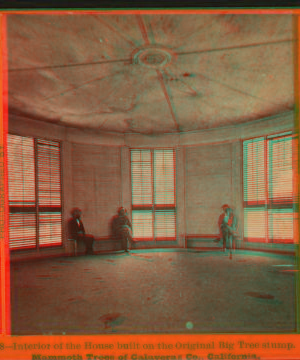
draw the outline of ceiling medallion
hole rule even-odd
[[[138,64],[144,66],[148,68],[157,69],[162,69],[170,65],[170,64],[175,57],[175,53],[173,53],[170,49],[158,46],[150,46],[144,47],[139,49],[134,52],[132,57],[133,61],[133,64]]]

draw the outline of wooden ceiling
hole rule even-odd
[[[101,14],[67,14],[60,15],[9,15],[7,21],[9,81],[9,113],[52,123],[104,132],[154,134],[186,132],[244,123],[290,110],[294,108],[294,59],[293,52],[295,45],[292,16],[271,14],[260,15],[210,14],[132,14],[115,15],[111,13]]]

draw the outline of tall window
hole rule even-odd
[[[53,246],[57,246],[62,244],[62,237],[61,192],[60,153],[60,145],[58,142],[39,139],[8,134],[8,179],[9,201],[9,245],[11,250],[20,249],[26,249]]]
[[[294,175],[297,170],[295,154],[296,138],[291,134],[285,134],[281,135],[268,137],[261,137],[245,141],[243,145],[244,177],[244,232],[245,240],[257,242],[290,243],[294,242],[295,221],[297,216],[295,187],[294,180]]]
[[[152,150],[146,149],[133,149],[131,152],[131,169],[132,191],[132,214],[133,236],[134,240],[176,240],[176,234],[175,173],[175,151],[171,149]]]

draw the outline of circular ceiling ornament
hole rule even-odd
[[[133,53],[132,59],[134,64],[138,64],[148,68],[157,69],[162,69],[170,65],[172,61],[173,61],[175,57],[175,53],[169,49],[164,47],[156,46],[148,46],[146,47],[140,48]]]

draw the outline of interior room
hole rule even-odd
[[[7,165],[8,176],[11,315],[12,335],[54,334],[157,333],[292,333],[297,331],[296,313],[298,232],[297,173],[297,115],[295,108],[296,39],[292,15],[158,12],[102,12],[79,13],[70,11],[59,14],[14,14],[7,17],[8,108]],[[93,254],[86,254],[87,244],[70,235],[69,224],[73,208],[80,209],[85,231],[93,240]],[[113,220],[122,209],[130,222],[131,238],[125,244],[113,235]],[[224,243],[224,216],[229,227],[234,216],[235,229]],[[224,209],[231,209],[231,215],[225,211],[221,226],[219,220]]]

